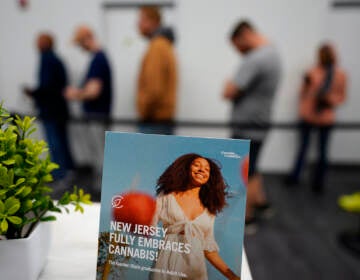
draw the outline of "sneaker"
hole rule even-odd
[[[356,192],[356,193],[348,195],[343,195],[339,197],[338,201],[338,205],[345,211],[355,213],[360,213],[360,192]]]

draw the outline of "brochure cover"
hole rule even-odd
[[[183,137],[175,136],[149,135],[132,133],[106,132],[98,245],[97,280],[112,279],[186,279],[193,280],[216,279],[240,279],[241,272],[246,194],[249,146],[250,142],[246,140]]]

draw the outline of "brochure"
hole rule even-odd
[[[97,280],[112,279],[187,279],[191,280],[218,279],[240,279],[242,258],[249,146],[249,140],[203,138],[155,135],[132,133],[106,132],[101,199],[101,206],[98,245]]]

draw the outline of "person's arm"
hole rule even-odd
[[[241,95],[241,92],[239,88],[233,81],[230,80],[226,82],[223,92],[223,97],[224,99],[233,100],[237,98]]]
[[[310,70],[306,71],[303,77],[299,92],[298,103],[298,111],[300,119],[310,121],[308,120],[312,119],[315,111],[316,98],[316,85],[314,81],[315,77],[314,76],[314,72],[311,68]]]
[[[244,61],[236,73],[232,80],[226,82],[223,92],[223,98],[230,100],[235,100],[239,98],[243,95],[245,91],[251,84],[255,79],[259,72],[259,68],[257,65],[257,61],[251,57],[247,57]]]
[[[91,78],[93,79],[88,80],[83,88],[67,87],[65,91],[65,95],[66,99],[71,100],[76,100],[80,101],[87,100],[93,100],[97,98],[101,93],[103,85],[101,80],[96,78]]]
[[[204,251],[205,256],[208,261],[218,270],[228,279],[233,280],[240,280],[240,277],[235,274],[226,264],[222,259],[216,250],[211,252],[209,251]]]
[[[228,279],[235,280],[241,279],[226,265],[226,264],[220,256],[218,252],[219,248],[215,240],[214,234],[214,230],[215,216],[212,216],[211,221],[210,227],[209,228],[205,233],[205,241],[204,254],[207,260]]]
[[[343,103],[346,99],[346,93],[347,83],[346,74],[342,72],[340,75],[338,83],[335,86],[334,90],[327,96],[326,97],[326,101],[331,105],[335,107]]]

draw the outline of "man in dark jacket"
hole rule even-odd
[[[67,171],[73,169],[73,162],[68,142],[67,123],[69,113],[67,105],[63,95],[63,92],[67,84],[67,77],[65,68],[62,62],[53,50],[54,40],[50,34],[42,33],[37,37],[37,48],[40,54],[40,65],[38,75],[38,86],[34,89],[25,88],[24,92],[35,100],[39,113],[40,118],[42,119],[44,128],[49,146],[51,156],[53,161],[60,165],[60,168],[54,172],[55,179],[60,179],[64,177]]]

